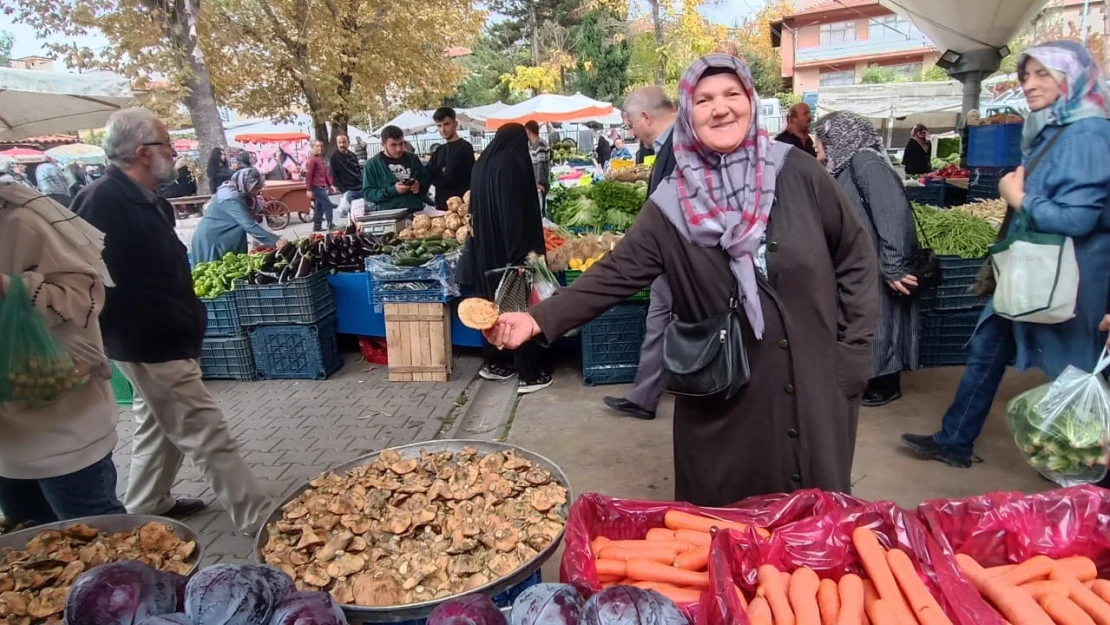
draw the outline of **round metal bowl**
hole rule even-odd
[[[163,523],[171,527],[184,542],[193,541],[197,546],[192,558],[192,562],[187,575],[191,575],[198,567],[204,556],[204,546],[199,537],[192,529],[176,520],[165,517],[152,515],[110,514],[109,515],[91,516],[35,526],[0,536],[0,554],[9,550],[19,551],[24,549],[33,537],[44,531],[51,530],[60,531],[81,523],[105,533],[129,533],[135,529],[151,522]]]
[[[450,440],[436,440],[395,447],[362,456],[334,468],[329,472],[340,473],[371,463],[384,451],[392,451],[400,454],[402,458],[419,458],[421,450],[432,452],[448,451],[456,454],[465,447],[471,447],[482,455],[511,450],[519,456],[527,459],[537,466],[550,472],[555,480],[567,489],[568,502],[559,508],[565,517],[573,500],[573,494],[570,483],[561,469],[546,457],[512,444],[488,441],[454,439]],[[374,623],[391,623],[422,619],[432,612],[438,605],[456,596],[400,606],[376,607],[342,604],[342,610],[352,622]],[[497,579],[470,592],[480,592],[492,598],[524,582],[532,575],[554,554],[562,540],[565,531],[565,527],[550,545],[509,575]],[[256,537],[254,555],[259,564],[265,562],[262,552],[268,538],[267,527],[280,519],[285,505],[309,488],[309,484],[305,483],[280,503],[271,513]]]

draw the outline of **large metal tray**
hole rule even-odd
[[[18,551],[23,550],[33,537],[46,530],[62,530],[81,523],[106,533],[128,533],[137,528],[151,522],[158,522],[170,526],[184,542],[193,541],[197,544],[188,573],[190,576],[198,567],[204,556],[204,546],[197,533],[187,526],[173,519],[154,515],[111,514],[107,515],[93,516],[40,525],[0,536],[0,553],[9,549]]]
[[[422,449],[431,452],[447,451],[456,453],[468,446],[483,455],[510,450],[551,473],[554,478],[567,489],[568,502],[560,508],[565,517],[574,498],[570,483],[561,469],[546,457],[512,444],[488,441],[451,439],[429,441],[405,445],[387,449],[398,453],[403,458],[418,458]],[[343,610],[350,621],[368,623],[391,623],[422,619],[432,612],[436,606],[453,597],[400,606],[384,607],[373,607],[343,604]],[[474,590],[493,597],[524,582],[552,556],[561,542],[565,531],[565,527],[549,546],[508,576],[502,577]],[[284,499],[271,513],[256,537],[254,555],[258,563],[264,563],[262,550],[268,539],[267,526],[280,519],[282,510],[285,505],[310,487],[307,482]],[[385,450],[362,456],[332,469],[331,472],[340,473],[371,463]]]

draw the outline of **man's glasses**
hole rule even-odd
[[[147,142],[142,144],[142,146],[160,146],[171,147],[171,144],[168,142],[163,142],[157,141],[155,142]]]

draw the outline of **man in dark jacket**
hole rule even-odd
[[[813,139],[810,135],[811,115],[811,108],[806,103],[797,103],[788,110],[786,129],[774,138],[777,141],[790,144],[815,157],[817,156]]]
[[[433,112],[433,119],[439,132],[445,143],[435,148],[428,163],[427,170],[435,189],[435,205],[437,209],[443,211],[447,210],[447,200],[452,197],[462,197],[470,188],[471,175],[475,162],[473,145],[458,135],[458,124],[454,108],[442,107]]]
[[[612,409],[645,420],[654,419],[661,396],[661,387],[663,334],[670,320],[672,295],[664,276],[659,276],[652,284],[645,334],[639,365],[633,386],[623,398],[607,396],[603,402]],[[675,105],[659,87],[652,86],[635,90],[625,101],[623,115],[626,123],[643,146],[652,145],[655,155],[648,190],[649,196],[676,167],[672,141],[673,125],[677,114]]]
[[[205,305],[194,294],[186,248],[176,236],[174,212],[170,204],[155,194],[158,185],[175,179],[174,152],[167,127],[146,109],[134,108],[116,112],[108,121],[102,147],[112,164],[105,177],[84,188],[73,201],[72,210],[105,234],[103,257],[112,278],[100,320],[106,351],[136,388],[135,430],[125,505],[129,513],[187,517],[206,506],[201,500],[174,500],[169,493],[186,454],[203,473],[216,496],[241,531],[253,534],[273,506],[242,458],[221,411],[203,384],[198,360],[207,322]]]
[[[336,145],[337,149],[331,156],[329,162],[332,180],[342,198],[340,205],[341,212],[345,206],[349,210],[350,204],[353,200],[361,196],[362,183],[361,174],[361,168],[357,155],[351,150],[348,136],[341,134],[336,137]]]
[[[403,208],[412,213],[420,210],[425,206],[422,198],[430,184],[430,178],[426,169],[415,154],[405,151],[406,142],[402,130],[395,126],[387,126],[382,130],[381,137],[382,151],[368,160],[363,172],[363,185],[362,190],[364,199],[375,206],[375,210],[393,210]]]

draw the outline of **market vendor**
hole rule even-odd
[[[926,174],[932,171],[931,161],[932,157],[932,146],[930,141],[927,127],[922,124],[916,124],[911,131],[911,137],[904,150],[902,161],[906,174],[914,176]]]
[[[815,159],[791,146],[771,140],[759,123],[758,100],[747,65],[731,55],[713,54],[695,62],[682,79],[673,138],[676,169],[651,196],[632,227],[611,252],[567,288],[525,312],[504,313],[486,336],[495,345],[514,349],[537,335],[549,342],[619,304],[665,273],[673,294],[673,311],[680,321],[695,323],[723,314],[739,292],[744,326],[741,341],[750,365],[750,381],[730,399],[675,397],[674,436],[676,499],[706,506],[727,505],[749,496],[815,488],[849,493],[860,398],[870,376],[872,337],[879,322],[876,261],[870,237],[836,183]]]
[[[405,209],[411,213],[421,210],[424,205],[422,197],[429,187],[431,180],[428,172],[415,154],[405,151],[405,141],[403,130],[393,125],[384,127],[381,134],[382,151],[368,160],[363,171],[363,196],[366,202],[372,204],[375,210],[384,211],[388,210]]]
[[[247,234],[249,234],[265,246],[275,246],[279,239],[278,235],[263,228],[252,216],[264,183],[260,172],[253,168],[238,169],[230,179],[217,189],[215,196],[204,212],[192,240],[192,256],[195,263],[217,261],[226,253],[247,253]]]
[[[470,190],[472,173],[475,161],[473,144],[458,135],[458,123],[455,110],[448,107],[442,107],[433,112],[433,119],[440,135],[446,142],[433,150],[427,169],[432,183],[435,187],[435,207],[442,211],[447,211],[447,200],[452,197],[463,197],[466,192]]]

